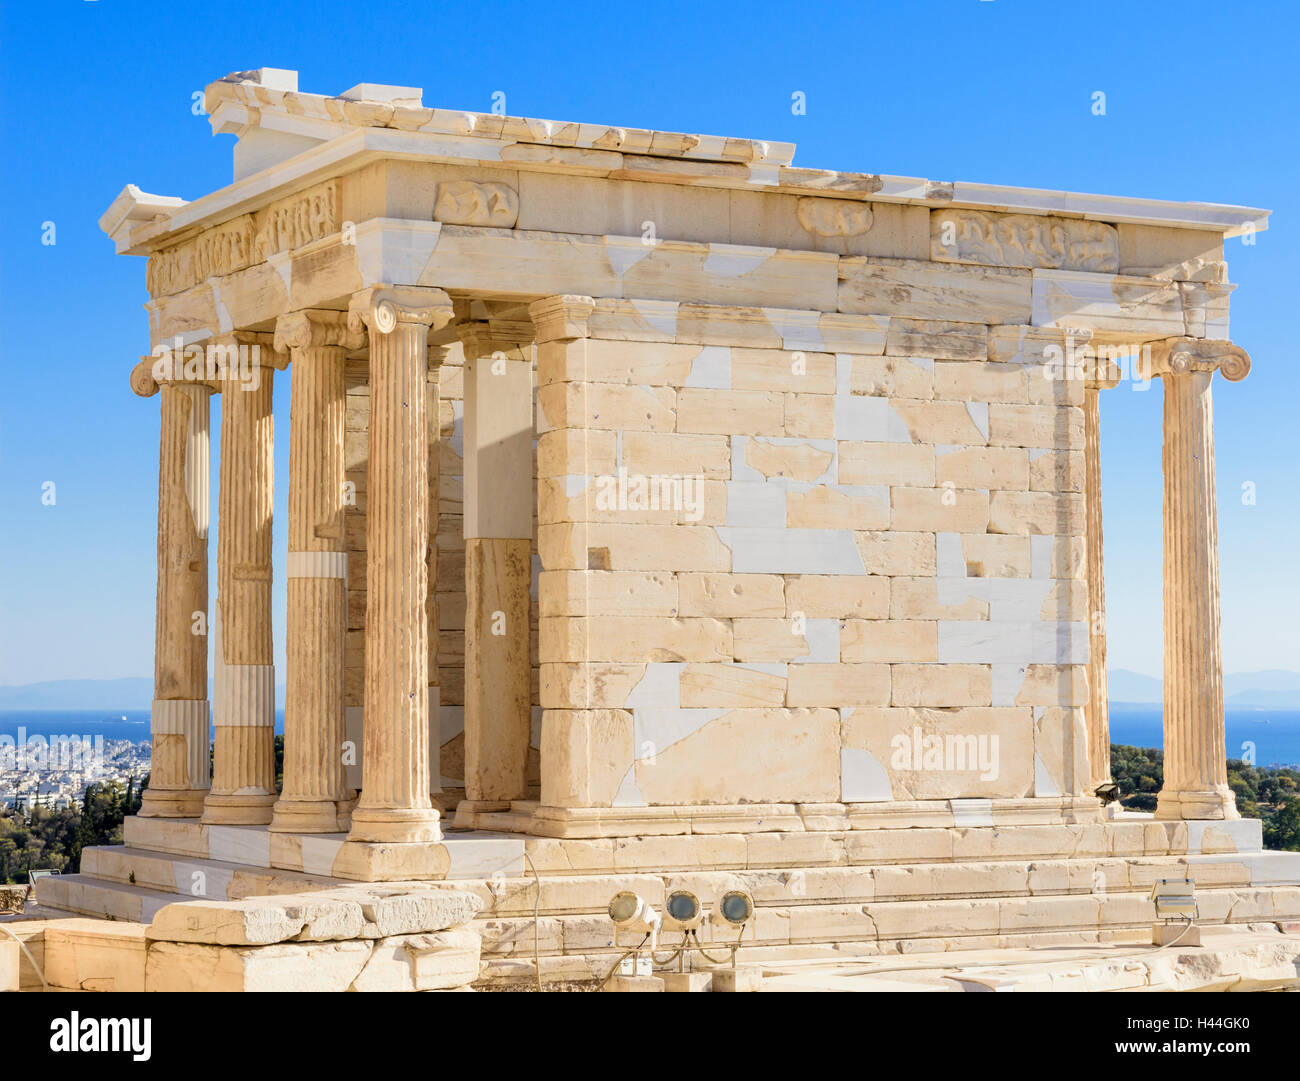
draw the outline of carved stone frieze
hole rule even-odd
[[[508,184],[494,181],[479,182],[466,180],[442,181],[438,186],[433,219],[447,224],[502,228],[514,228],[518,215],[518,195]]]
[[[837,237],[856,236],[868,232],[872,226],[874,217],[871,205],[862,202],[805,197],[799,199],[796,212],[800,224],[809,231],[822,237]]]
[[[1119,266],[1117,230],[1103,223],[1036,215],[998,214],[972,210],[942,209],[931,213],[931,260],[947,262],[965,262],[996,266],[1054,269],[1114,274]]]
[[[149,293],[156,297],[181,292],[211,277],[229,274],[265,260],[271,255],[301,247],[338,231],[340,224],[338,181],[332,180],[276,202],[253,215],[245,215],[209,229],[197,237],[149,255],[146,274]]]

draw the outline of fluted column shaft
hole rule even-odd
[[[344,646],[347,620],[346,578],[347,562],[343,533],[345,462],[344,456],[345,368],[346,348],[360,345],[360,334],[349,344],[344,313],[310,312],[283,317],[277,325],[276,345],[289,349],[292,356],[287,581],[287,660],[283,784],[269,829],[279,832],[330,833],[339,831],[339,805],[348,799],[344,767],[345,717],[343,691]]]
[[[209,785],[209,708],[207,685],[208,560],[207,543],[210,512],[210,386],[203,383],[165,383],[158,388],[160,403],[160,450],[158,504],[155,685],[151,714],[152,763],[149,784],[142,795],[141,817],[198,817]]]
[[[215,739],[212,789],[204,804],[203,822],[213,824],[268,824],[276,797],[274,761],[274,663],[271,620],[273,463],[272,368],[259,363],[262,344],[239,342],[241,348],[258,351],[258,361],[244,366],[251,378],[223,379],[219,502],[216,701],[214,712]]]
[[[1155,814],[1161,819],[1221,819],[1238,817],[1233,795],[1227,783],[1220,626],[1217,520],[1211,386],[1214,370],[1221,364],[1227,377],[1243,378],[1249,364],[1240,350],[1219,357],[1209,347],[1228,343],[1176,344],[1159,355],[1167,358],[1160,371],[1164,384],[1163,501],[1164,565],[1164,779]]]
[[[1105,600],[1099,409],[1100,387],[1088,384],[1084,392],[1085,448],[1085,512],[1086,566],[1089,607],[1089,698],[1087,715],[1090,791],[1111,781]]]
[[[367,506],[367,579],[365,713],[362,791],[351,819],[350,840],[378,842],[424,842],[440,840],[438,814],[430,800],[427,593],[427,547],[429,543],[427,338],[432,325],[444,325],[451,317],[450,300],[439,290],[374,289],[353,297],[353,311],[370,329],[370,412]]]

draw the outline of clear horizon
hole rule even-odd
[[[5,205],[0,306],[6,325],[7,392],[0,404],[0,498],[7,511],[0,534],[0,684],[118,678],[153,669],[158,405],[130,394],[127,373],[148,347],[144,261],[116,255],[97,219],[128,182],[156,194],[194,198],[230,183],[232,136],[215,137],[193,106],[204,85],[235,69],[296,68],[304,91],[336,94],[362,81],[423,86],[425,104],[487,112],[503,92],[508,114],[794,141],[798,166],[1261,207],[1275,212],[1255,243],[1227,242],[1234,340],[1251,352],[1255,368],[1240,385],[1215,380],[1224,671],[1293,670],[1300,661],[1300,575],[1293,574],[1300,526],[1293,412],[1300,378],[1291,359],[1298,200],[1293,126],[1300,94],[1273,74],[1290,68],[1297,10],[1277,3],[1235,8],[1198,0],[1169,13],[1105,0],[1085,9],[1090,25],[1124,30],[1119,59],[1202,57],[1207,39],[1224,43],[1192,108],[1172,106],[1169,63],[1099,63],[1096,50],[1055,48],[1038,60],[1005,43],[1058,40],[1061,10],[1004,0],[953,2],[938,21],[887,6],[802,17],[784,5],[756,2],[746,20],[676,2],[633,13],[577,2],[537,19],[531,4],[500,4],[500,26],[526,25],[532,47],[520,50],[512,34],[480,36],[470,50],[447,36],[445,15],[425,5],[405,5],[400,36],[392,19],[357,20],[352,8],[293,2],[238,11],[169,5],[146,16],[160,63],[122,66],[139,48],[142,15],[119,4],[93,3],[9,8],[0,17],[7,58],[0,75],[0,130],[12,167],[0,179]],[[1161,390],[1126,384],[1102,398],[1102,455],[1109,654],[1116,667],[1142,673],[1161,672]],[[276,389],[275,565],[283,569],[286,543],[288,384],[281,376]],[[275,590],[277,669],[284,672],[284,583]],[[659,50],[668,43],[687,79],[663,80]],[[185,63],[163,62],[167,45],[182,42]],[[790,110],[795,92],[805,94],[806,114]],[[1095,92],[1105,93],[1105,115],[1094,115]]]

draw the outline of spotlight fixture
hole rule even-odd
[[[611,899],[608,910],[610,918],[615,925],[616,931],[639,932],[649,935],[655,934],[660,924],[660,918],[643,898],[631,891],[621,891]]]
[[[1101,785],[1095,789],[1094,793],[1100,800],[1103,806],[1105,806],[1116,801],[1120,798],[1120,793],[1119,786],[1113,782],[1108,782]]]
[[[1161,879],[1154,882],[1149,899],[1154,903],[1157,920],[1165,921],[1154,923],[1152,929],[1152,943],[1157,946],[1171,946],[1179,944],[1186,946],[1200,946],[1200,933],[1194,922],[1197,912],[1194,883],[1189,878],[1179,879]]]
[[[741,929],[753,918],[754,910],[754,903],[751,895],[743,890],[730,890],[723,894],[718,903],[717,910],[718,915],[731,926]]]
[[[703,923],[704,911],[698,897],[689,890],[678,889],[669,893],[664,905],[663,929],[684,932],[696,930]]]
[[[1167,920],[1182,919],[1190,922],[1197,914],[1194,883],[1189,879],[1160,879],[1153,885],[1149,899],[1154,902],[1157,918]]]

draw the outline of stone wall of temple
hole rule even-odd
[[[986,323],[942,321],[664,303],[597,301],[588,320],[589,337],[546,342],[539,322],[540,505],[543,705],[547,708],[543,805],[589,807],[1067,796],[1086,792],[1087,598],[1084,561],[1082,380],[1045,377],[1044,350],[1066,345],[1065,332],[1007,321],[1022,314],[989,302]]]

